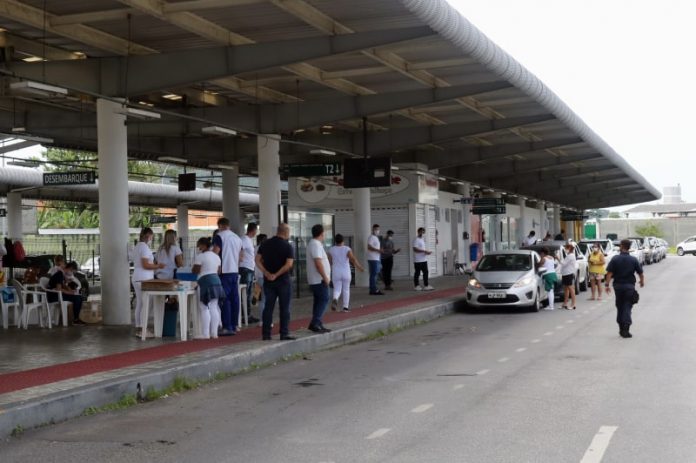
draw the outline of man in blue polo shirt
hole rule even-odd
[[[644,287],[644,276],[642,267],[636,258],[630,255],[629,251],[631,246],[631,240],[622,240],[620,244],[620,254],[613,257],[607,267],[607,273],[605,277],[605,287],[608,294],[610,291],[610,284],[613,279],[617,311],[617,322],[620,328],[619,335],[624,338],[631,338],[632,335],[629,330],[632,323],[631,313],[634,302],[636,278],[635,274],[639,274],[639,283],[641,288]]]

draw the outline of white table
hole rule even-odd
[[[197,316],[196,311],[198,306],[197,301],[198,297],[198,293],[196,289],[190,289],[178,290],[142,290],[143,302],[141,313],[142,339],[146,340],[147,329],[151,304],[153,304],[154,331],[155,337],[161,338],[162,334],[164,315],[164,304],[166,296],[177,296],[179,301],[179,312],[180,336],[182,341],[187,340],[187,335],[189,315],[189,309],[193,310],[194,330],[197,325]],[[189,299],[194,299],[190,305]]]

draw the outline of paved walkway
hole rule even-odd
[[[2,394],[92,375],[212,350],[239,350],[255,348],[261,343],[259,326],[249,327],[234,337],[180,342],[173,338],[154,339],[143,342],[132,335],[132,331],[129,327],[73,326],[68,328],[56,327],[51,330],[32,328],[27,331],[14,328],[0,332],[0,404],[7,403]],[[464,277],[442,277],[432,280],[437,291],[418,293],[413,291],[409,281],[404,280],[396,283],[396,290],[383,296],[370,296],[362,289],[353,290],[352,312],[347,313],[328,311],[325,317],[325,324],[330,327],[343,327],[386,316],[398,310],[412,310],[426,306],[435,300],[464,294]],[[293,320],[290,330],[301,336],[313,335],[306,329],[311,311],[311,298],[293,299]],[[274,337],[278,327],[276,322]]]

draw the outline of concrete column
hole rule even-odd
[[[502,250],[502,241],[501,222],[506,216],[496,214],[491,216],[492,225],[493,231],[491,238],[491,251],[495,251]],[[503,194],[499,193],[493,193],[490,197],[497,198],[501,198]]]
[[[97,99],[97,109],[99,196],[99,210],[101,245],[101,261],[100,269],[103,281],[109,283],[101,285],[103,321],[107,325],[131,325],[128,249],[129,235],[129,206],[127,160],[127,138],[126,117],[118,112],[123,108],[120,104],[102,99]]]
[[[7,236],[12,240],[23,240],[22,207],[22,198],[21,193],[15,192],[9,192],[7,195],[7,215],[6,219],[7,223]]]
[[[553,209],[553,232],[554,236],[561,232],[560,210],[560,208],[557,204]]]
[[[469,247],[472,241],[471,209],[473,205],[464,203],[462,204],[463,222],[463,233],[470,238],[466,239],[463,239],[464,253],[464,263],[466,264],[466,268],[471,268],[471,263]],[[458,186],[457,191],[464,198],[471,199],[471,186],[468,182]]]
[[[518,204],[520,208],[520,214],[516,231],[516,235],[515,237],[518,247],[523,245],[524,240],[528,233],[527,226],[528,228],[526,217],[527,219],[526,206],[526,199],[523,197],[518,197]],[[544,238],[543,236],[539,236],[538,239]]]
[[[539,239],[543,239],[548,231],[547,220],[547,213],[545,209],[545,201],[538,201],[537,205],[539,213],[539,218],[538,218],[540,225],[539,227],[540,231]]]
[[[369,188],[352,189],[353,215],[353,227],[354,231],[353,236],[353,244],[352,249],[356,258],[365,268],[366,272],[355,272],[355,283],[357,287],[369,287],[369,275],[367,259],[367,241],[370,234],[372,226],[371,219],[371,197]]]
[[[183,240],[183,241],[186,246],[189,234],[189,209],[187,205],[177,205],[177,234],[179,238]]]
[[[279,222],[278,211],[280,203],[281,193],[281,183],[279,171],[280,165],[279,149],[280,135],[269,134],[271,135],[258,135],[257,140],[258,166],[259,188],[259,207],[260,229],[271,237],[276,233]]]
[[[222,210],[223,216],[229,219],[231,224],[231,230],[239,234],[242,228],[240,213],[239,184],[239,169],[237,165],[232,165],[230,169],[222,170]]]

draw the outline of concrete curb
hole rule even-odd
[[[0,436],[10,435],[14,430],[29,429],[78,417],[89,407],[99,407],[119,401],[126,394],[137,394],[139,390],[145,392],[148,388],[165,389],[178,377],[194,380],[210,380],[220,373],[229,374],[238,373],[256,365],[271,364],[299,354],[316,352],[363,340],[381,331],[387,333],[391,330],[398,329],[433,320],[452,313],[464,305],[464,299],[448,298],[432,306],[408,311],[334,330],[330,333],[303,337],[291,342],[269,344],[243,351],[213,356],[176,365],[160,367],[137,374],[131,374],[60,392],[49,394],[38,399],[19,402],[6,406],[4,410],[0,410]]]

